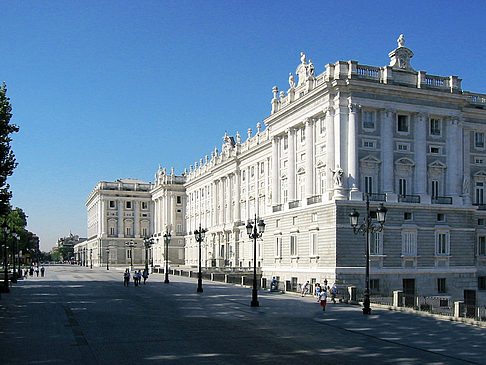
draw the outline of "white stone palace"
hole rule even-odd
[[[202,249],[202,266],[208,268],[243,270],[253,267],[253,242],[246,234],[245,223],[256,216],[265,220],[266,230],[257,247],[257,264],[264,279],[276,277],[291,289],[306,281],[335,283],[339,286],[364,287],[366,247],[365,237],[353,233],[348,216],[354,208],[365,217],[365,192],[370,196],[372,214],[381,202],[388,208],[385,230],[373,235],[370,250],[371,293],[389,297],[394,289],[425,296],[442,296],[454,299],[486,303],[486,203],[484,199],[486,184],[486,96],[461,90],[461,79],[456,76],[438,76],[414,70],[411,63],[413,52],[407,48],[402,34],[395,49],[389,53],[390,64],[382,67],[362,65],[355,61],[340,61],[327,65],[323,74],[315,75],[313,64],[302,51],[295,75],[289,74],[289,87],[286,92],[274,87],[270,115],[243,139],[238,132],[234,136],[224,135],[221,150],[216,149],[195,163],[179,177],[159,168],[155,183],[142,192],[151,219],[139,222],[138,213],[144,209],[132,207],[135,222],[131,233],[136,239],[146,233],[161,241],[153,247],[153,264],[163,266],[162,236],[169,226],[175,241],[169,256],[171,262],[194,266],[198,264],[198,247],[192,232],[200,226],[208,229]],[[113,241],[127,239],[127,211],[113,210],[112,223],[104,213],[111,210],[107,207],[91,212],[93,193],[87,203],[89,241],[101,245],[111,226],[117,230]],[[120,207],[121,199],[99,196],[115,201],[115,208]],[[96,223],[97,217],[104,217],[101,223]]]

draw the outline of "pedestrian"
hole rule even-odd
[[[325,311],[327,302],[327,293],[325,289],[322,289],[320,293],[320,303],[322,307],[322,310]]]
[[[32,265],[29,270],[29,274],[32,278],[34,271],[34,269]]]
[[[128,267],[125,271],[123,276],[124,280],[124,286],[129,286],[130,277],[130,273]]]
[[[41,277],[44,277],[45,271],[44,265],[43,267],[42,265],[40,270],[41,272]]]
[[[301,295],[303,297],[308,293],[310,284],[309,281],[307,281],[302,288]]]
[[[149,275],[147,268],[146,270],[145,268],[142,275],[144,280],[144,286],[146,283],[146,281]]]
[[[315,294],[317,301],[318,302],[320,301],[320,297],[321,287],[319,283],[316,283]]]
[[[141,283],[142,275],[141,270],[138,270],[137,275],[137,282],[139,286]]]
[[[337,303],[336,302],[335,298],[336,300],[337,291],[337,287],[335,283],[333,283],[332,287],[330,289],[331,299],[333,303]]]
[[[35,269],[36,274],[37,278],[39,275],[39,268],[37,265]]]

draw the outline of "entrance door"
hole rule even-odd
[[[476,291],[474,290],[464,290],[464,301],[466,312],[466,317],[470,318],[474,318],[475,317],[476,299]]]
[[[403,279],[403,290],[405,301],[404,305],[407,307],[414,307],[415,287],[415,279]]]

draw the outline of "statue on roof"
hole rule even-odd
[[[303,51],[302,53],[301,51],[301,63],[305,65],[306,64],[307,64],[306,56]]]
[[[401,33],[398,39],[397,38],[398,48],[403,47],[404,47],[405,41],[403,33],[402,35]]]
[[[290,88],[292,89],[295,88],[296,84],[295,83],[294,77],[292,73],[289,73],[289,80],[288,80]]]

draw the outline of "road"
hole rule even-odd
[[[170,284],[163,284],[164,275],[154,274],[150,276],[147,285],[123,287],[121,270],[69,266],[48,266],[45,278],[28,278],[13,286],[9,294],[2,294],[0,301],[0,364],[250,364],[257,363],[280,364],[307,364],[315,362],[327,364],[486,364],[486,329],[421,315],[374,309],[372,316],[364,316],[358,306],[342,304],[329,304],[325,313],[313,298],[263,292],[259,294],[260,307],[250,307],[251,289],[227,284],[204,281],[204,293],[196,293],[197,281],[192,278],[170,276]]]

